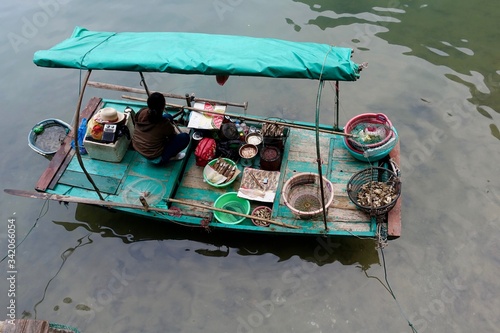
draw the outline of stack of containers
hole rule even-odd
[[[370,162],[378,161],[388,155],[396,145],[398,141],[398,134],[392,123],[386,115],[381,113],[365,113],[356,116],[349,120],[344,128],[344,132],[354,136],[345,136],[343,142],[345,147],[353,157],[361,161]]]

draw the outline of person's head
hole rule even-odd
[[[154,92],[148,97],[147,104],[149,109],[150,121],[155,122],[161,120],[163,112],[165,108],[166,103],[165,98],[162,94],[158,92]]]

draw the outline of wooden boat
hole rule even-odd
[[[82,108],[83,95],[87,84],[111,89],[150,94],[142,72],[148,71],[187,74],[214,75],[222,79],[231,75],[282,78],[299,78],[334,82],[356,80],[362,67],[351,61],[351,49],[333,47],[325,44],[292,42],[279,40],[232,36],[183,33],[131,33],[93,32],[77,27],[71,37],[50,49],[35,53],[34,64],[45,67],[72,68],[88,71],[78,103],[74,129],[66,138],[35,186],[36,191],[4,190],[11,194],[34,198],[89,204],[108,207],[153,219],[194,227],[266,234],[398,238],[401,232],[401,196],[390,211],[375,215],[359,209],[347,195],[347,184],[353,175],[372,166],[379,166],[389,169],[399,164],[399,142],[387,157],[370,164],[356,159],[349,153],[343,143],[345,135],[338,125],[338,104],[335,125],[319,124],[317,114],[315,123],[285,121],[285,136],[278,137],[280,164],[276,171],[259,169],[262,163],[258,156],[250,162],[244,159],[236,160],[240,173],[230,185],[223,187],[210,186],[204,179],[204,167],[197,166],[194,152],[198,141],[191,140],[184,159],[170,162],[167,166],[160,167],[147,160],[127,144],[122,157],[111,161],[99,158],[99,154],[80,155],[79,149],[71,148],[72,139],[78,147],[78,129],[81,118],[90,119],[95,112],[104,107],[111,107],[121,112],[131,107],[135,112],[146,105],[144,100],[116,100],[94,97]],[[319,213],[312,216],[296,212],[286,201],[291,180],[304,173],[314,176],[318,181]],[[243,218],[241,223],[222,223],[214,217],[214,213],[228,213],[227,209],[213,206],[217,199],[230,191],[249,199],[251,209],[264,205],[273,209],[270,217],[260,218],[244,212],[230,214]],[[92,70],[116,70],[137,72],[141,75],[143,89],[88,82]],[[167,112],[189,116],[204,113],[191,102],[205,103],[206,99],[164,94],[168,97],[181,98],[186,105],[172,105]],[[223,115],[246,122],[248,128],[262,129],[267,124],[284,125],[273,119],[226,111]],[[207,100],[207,103],[247,108],[247,104]],[[259,191],[271,191],[272,201],[264,202]],[[193,133],[196,129],[179,123],[179,130]],[[332,200],[323,200],[331,194],[325,192],[326,184],[331,184]],[[252,216],[256,221],[267,222],[267,226],[252,224]],[[117,148],[103,147],[104,151],[115,153]],[[221,133],[217,128],[203,134]]]
[[[10,320],[0,321],[0,333],[79,333],[79,330],[77,328],[57,323],[49,322],[45,320],[25,319],[14,319]]]

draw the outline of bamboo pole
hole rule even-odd
[[[203,209],[216,211],[247,218],[258,220],[270,223],[276,225],[288,228],[297,229],[301,229],[301,227],[284,223],[282,222],[272,220],[256,216],[245,214],[224,209],[210,206],[201,204],[194,203],[183,200],[169,198],[164,200],[175,203],[182,204],[199,208]]]
[[[316,128],[308,126],[291,123],[273,120],[263,119],[253,117],[234,114],[228,113],[224,113],[225,116],[228,116],[251,121],[266,123],[282,125],[293,128],[309,130],[316,130]],[[211,115],[222,115],[216,112],[199,109],[176,104],[167,103],[166,105],[175,108],[181,108],[193,111]],[[337,131],[336,131],[319,128],[319,132],[344,136],[350,137],[354,135]],[[122,95],[122,98],[132,100],[145,102],[146,100],[142,98],[124,95]]]
[[[70,196],[31,191],[10,189],[4,189],[4,192],[8,194],[13,195],[35,199],[51,200],[53,201],[66,202],[103,206],[108,208],[115,207],[133,209],[155,212],[189,216],[201,218],[208,218],[208,216],[182,211],[180,212],[176,210],[156,207],[133,204],[109,201],[106,201]]]
[[[149,90],[143,74],[142,72],[139,72],[141,79],[142,84],[144,85],[145,91],[148,97],[150,96],[150,92]]]
[[[96,205],[108,207],[117,207],[164,213],[178,214],[195,217],[203,218],[207,218],[207,216],[183,211],[179,212],[175,210],[155,207],[124,203],[91,199],[75,197],[71,196],[54,194],[39,192],[22,190],[8,189],[4,189],[4,192],[8,194],[36,199],[53,200],[53,201],[79,203],[83,204]],[[171,202],[195,207],[208,210],[219,211],[231,214],[267,222],[273,224],[289,228],[300,229],[300,227],[283,223],[278,221],[271,220],[259,217],[240,213],[214,207],[205,205],[188,202],[184,200],[174,199],[165,199],[165,200]]]
[[[124,86],[112,84],[90,81],[88,85],[96,88],[112,90],[118,91],[135,93],[140,94],[146,94],[146,92],[142,89],[135,88]],[[243,108],[246,110],[248,107],[248,102],[239,103],[217,100],[203,98],[199,98],[195,97],[194,101],[202,102],[206,102],[223,105],[233,106]],[[185,96],[163,92],[159,92],[168,98],[182,99],[186,99],[186,96]]]
[[[77,105],[75,116],[74,133],[75,153],[79,164],[86,177],[91,184],[94,189],[101,200],[105,200],[104,199],[99,189],[86,169],[80,153],[79,138],[80,116],[80,111],[83,99],[84,93],[88,83],[92,71],[89,69],[84,79],[84,84],[82,89],[81,89]]]

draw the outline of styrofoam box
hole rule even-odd
[[[130,140],[128,140],[126,136],[122,136],[114,143],[102,143],[91,141],[84,139],[84,146],[88,153],[91,158],[105,161],[114,162],[120,162],[123,158],[130,144]],[[126,119],[126,124],[130,132],[132,138],[134,131],[134,126],[129,113],[126,113],[127,121]]]

